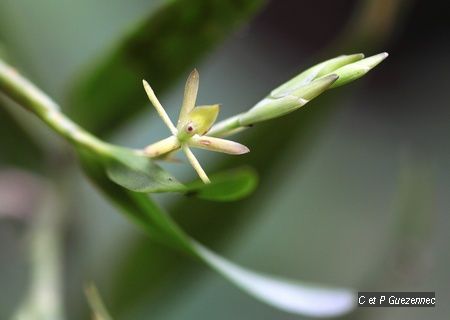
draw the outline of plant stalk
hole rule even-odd
[[[52,129],[67,140],[77,145],[83,146],[101,153],[106,153],[110,148],[108,144],[102,141],[86,131],[60,112],[60,106],[28,80],[22,76],[13,68],[0,59],[0,90],[4,92],[8,97],[29,111],[35,114]]]

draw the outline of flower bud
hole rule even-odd
[[[388,53],[384,52],[358,61],[344,66],[332,72],[336,74],[340,77],[330,88],[335,88],[344,85],[361,77],[373,68],[384,60],[388,55]]]
[[[317,96],[326,90],[338,79],[337,75],[332,74],[313,81],[303,86],[297,88],[292,91],[287,91],[284,97],[277,98],[269,97],[264,99],[248,111],[239,117],[239,121],[240,125],[244,126],[267,120],[285,115],[298,109]]]
[[[286,95],[286,92],[292,91],[309,83],[315,79],[323,76],[333,72],[333,71],[346,65],[365,58],[363,54],[359,53],[359,54],[346,55],[342,55],[325,61],[318,64],[312,67],[301,73],[272,91],[271,94],[272,97],[280,97]]]

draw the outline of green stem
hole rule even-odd
[[[29,81],[22,76],[13,68],[5,63],[4,61],[0,60],[0,90],[4,92],[8,97],[36,115],[52,129],[69,141],[75,144],[83,146],[101,153],[106,153],[111,147],[107,144],[86,131],[68,118],[64,114],[60,112],[60,107],[49,97]]]
[[[223,137],[228,136],[243,130],[247,128],[246,126],[241,126],[240,122],[239,121],[240,117],[245,113],[242,113],[221,121],[217,123],[209,130],[208,135],[210,136],[219,137]]]

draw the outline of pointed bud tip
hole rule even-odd
[[[372,58],[376,60],[377,60],[378,64],[379,63],[388,57],[390,55],[386,52],[382,52],[382,53],[377,54],[367,58]]]
[[[189,76],[191,78],[199,78],[199,73],[197,69],[198,68],[194,68],[191,72]]]
[[[337,80],[340,77],[336,74],[335,73],[328,75],[322,78],[325,79],[326,79],[331,83]]]
[[[369,70],[373,68],[379,64],[389,56],[390,55],[386,52],[382,52],[382,53],[377,54],[360,61],[364,61],[366,65],[367,68],[368,66],[368,70]]]

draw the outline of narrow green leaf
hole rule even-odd
[[[244,268],[229,261],[211,251],[195,241],[192,240],[196,251],[204,262],[222,275],[231,282],[244,291],[256,298],[274,307],[287,312],[316,317],[326,317],[342,315],[352,310],[356,305],[357,298],[355,292],[348,289],[320,286],[316,284],[304,283],[289,279],[285,279],[263,274]]]
[[[124,38],[112,53],[100,59],[101,63],[81,79],[70,94],[70,117],[85,128],[96,133],[107,133],[143,108],[147,99],[140,86],[141,79],[147,79],[158,94],[170,87],[182,74],[189,71],[193,64],[222,40],[233,30],[252,16],[264,1],[260,0],[173,0],[167,1]]]
[[[155,205],[153,201],[144,194],[130,191],[116,185],[108,179],[101,162],[94,156],[85,150],[79,150],[81,160],[86,172],[97,186],[132,219],[141,225],[152,238],[190,255],[209,266],[244,291],[256,298],[276,308],[292,313],[320,317],[326,317],[340,315],[350,311],[354,308],[356,299],[354,293],[348,289],[329,288],[307,284],[303,284],[293,281],[260,274],[236,265],[219,256],[201,245],[184,233],[168,214]]]

